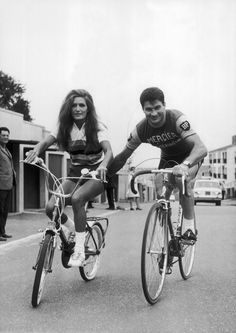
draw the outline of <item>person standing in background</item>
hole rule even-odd
[[[115,180],[116,176],[110,177],[112,178],[107,177],[106,191],[108,204],[108,208],[105,209],[112,210],[116,210],[115,201],[115,191],[116,187]]]
[[[131,167],[130,170],[130,172],[128,178],[128,187],[126,195],[128,200],[129,200],[130,206],[130,210],[134,210],[133,204],[135,201],[136,205],[136,210],[143,210],[140,207],[140,196],[138,188],[137,179],[135,179],[134,186],[135,189],[137,193],[136,194],[132,192],[130,183],[133,175],[135,172],[135,167]]]
[[[224,200],[225,196],[225,191],[226,193],[224,182],[223,180],[220,184],[221,189],[222,193],[222,200]]]
[[[9,137],[10,133],[9,129],[6,127],[0,127],[0,241],[5,241],[13,236],[6,234],[5,228],[9,209],[10,197],[12,189],[16,182],[16,176],[13,164],[12,156],[6,146],[9,141]]]

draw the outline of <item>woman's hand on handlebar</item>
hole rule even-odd
[[[100,179],[105,182],[106,180],[107,168],[102,165],[101,165],[97,168],[96,172],[97,170]]]
[[[34,163],[37,159],[38,155],[36,151],[35,150],[31,150],[27,152],[26,155],[25,162],[30,163]]]

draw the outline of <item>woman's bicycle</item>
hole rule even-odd
[[[35,265],[32,267],[36,272],[33,287],[31,302],[32,306],[36,307],[40,304],[47,274],[52,272],[52,267],[55,249],[57,248],[58,236],[61,242],[60,248],[61,252],[61,259],[63,267],[67,269],[72,267],[67,265],[72,254],[75,243],[67,239],[61,223],[61,217],[65,207],[65,199],[71,197],[76,189],[81,183],[81,182],[92,178],[101,181],[101,180],[97,178],[94,172],[87,169],[82,169],[82,176],[78,178],[78,181],[73,191],[69,194],[65,194],[61,185],[64,178],[57,178],[54,174],[53,175],[40,157],[33,164],[44,171],[46,176],[45,178],[48,192],[55,197],[55,201],[52,220],[49,220],[47,226],[43,232],[43,236],[40,245]],[[87,217],[86,226],[85,251],[85,263],[79,269],[81,277],[86,281],[90,281],[94,279],[98,271],[101,252],[105,245],[105,236],[109,223],[107,218],[103,217]],[[49,176],[53,182],[53,189],[50,189],[49,182]]]
[[[148,302],[153,305],[157,302],[162,292],[166,275],[171,274],[173,265],[178,262],[181,275],[184,280],[190,278],[194,260],[196,243],[195,241],[183,239],[184,228],[183,221],[183,212],[180,203],[178,209],[178,218],[174,229],[171,218],[172,212],[170,199],[168,199],[171,193],[168,189],[169,181],[169,174],[172,174],[172,168],[167,169],[151,170],[149,169],[138,171],[134,174],[131,183],[131,188],[135,193],[134,184],[134,180],[137,176],[145,174],[153,174],[160,178],[161,174],[161,189],[159,189],[161,193],[157,195],[157,199],[150,209],[146,221],[143,236],[141,255],[141,270],[142,286],[145,297]],[[182,178],[182,193],[184,194],[186,190],[186,184],[184,176]],[[197,235],[196,224],[195,218],[194,223],[195,235]]]

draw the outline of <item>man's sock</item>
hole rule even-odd
[[[189,229],[192,230],[193,233],[195,233],[194,223],[194,219],[189,219],[183,218],[183,230],[182,234]]]

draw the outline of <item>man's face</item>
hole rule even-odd
[[[160,127],[164,124],[166,116],[166,111],[165,106],[161,101],[157,100],[151,102],[147,101],[145,102],[143,108],[144,113],[150,125],[154,127]]]
[[[9,139],[9,132],[4,130],[3,129],[0,133],[0,144],[5,145],[8,143]]]

